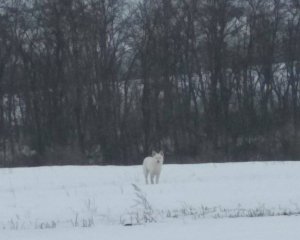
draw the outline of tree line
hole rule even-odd
[[[300,111],[300,0],[179,0],[4,0],[0,0],[0,166],[35,166],[55,164],[136,164],[153,150],[164,150],[167,162],[185,163],[192,162],[300,159],[299,109]]]

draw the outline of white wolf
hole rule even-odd
[[[152,153],[152,156],[146,157],[143,162],[143,169],[146,182],[147,185],[148,183],[148,175],[150,174],[151,185],[152,184],[154,183],[154,177],[156,177],[156,184],[158,183],[164,159],[164,154],[161,150],[158,154],[154,150]]]

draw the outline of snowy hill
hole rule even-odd
[[[124,167],[110,166],[78,166],[0,169],[0,239],[118,239],[138,239],[146,235],[148,239],[176,239],[183,239],[187,231],[191,233],[191,239],[207,236],[207,239],[298,239],[300,232],[298,225],[300,221],[300,162],[250,162],[240,163],[173,165],[164,165],[159,185],[145,185],[141,166],[128,166]]]

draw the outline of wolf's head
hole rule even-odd
[[[152,156],[155,160],[155,162],[159,164],[163,164],[164,160],[164,155],[163,151],[161,151],[158,153],[154,151],[152,151]]]

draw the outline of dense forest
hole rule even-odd
[[[115,0],[0,0],[0,166],[34,166],[58,164],[140,164],[143,158],[154,150],[164,150],[166,162],[188,163],[193,162],[265,160],[291,160],[300,159],[300,0],[294,0]]]

